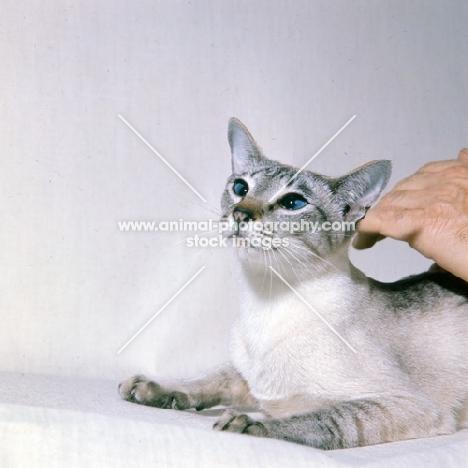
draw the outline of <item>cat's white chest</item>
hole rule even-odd
[[[254,397],[261,401],[270,401],[287,399],[299,395],[316,395],[323,394],[331,364],[327,351],[337,344],[326,326],[309,307],[300,300],[294,293],[279,296],[273,296],[271,300],[265,301],[254,296],[245,300],[241,314],[232,331],[231,350],[231,358],[235,366],[247,380],[250,390]],[[324,294],[320,302],[329,305],[330,299]]]

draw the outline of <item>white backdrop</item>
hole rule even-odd
[[[116,115],[121,114],[212,204],[217,206],[230,166],[226,130],[228,118],[235,115],[248,126],[268,157],[301,166],[355,113],[357,119],[311,164],[311,170],[335,176],[373,159],[393,159],[395,171],[390,186],[429,160],[453,158],[468,141],[468,78],[467,3],[461,1],[363,1],[180,0],[100,1],[3,0],[0,32],[1,142],[1,286],[0,370],[120,379],[136,372],[164,375],[190,375],[225,359],[228,328],[237,310],[235,273],[224,249],[187,249],[180,233],[120,233],[116,222],[124,220],[208,219],[211,208],[190,191]],[[391,280],[423,270],[431,263],[401,243],[386,241],[370,251],[351,254],[357,266],[380,280]],[[119,355],[116,351],[204,264],[204,272]]]

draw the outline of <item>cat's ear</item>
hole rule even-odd
[[[357,222],[365,216],[367,210],[378,198],[390,179],[392,168],[391,161],[384,160],[371,162],[338,179],[335,186],[336,195],[341,207],[343,215],[346,221]]]
[[[249,171],[249,169],[254,167],[264,158],[260,149],[255,141],[245,126],[237,118],[231,118],[229,122],[228,131],[228,138],[231,150],[232,158],[232,169],[234,174],[241,174]]]

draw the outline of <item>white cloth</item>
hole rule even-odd
[[[468,430],[449,436],[416,440],[354,449],[326,452],[282,441],[212,431],[211,426],[222,411],[217,409],[200,412],[164,410],[136,405],[121,400],[117,393],[117,382],[97,380],[89,380],[28,374],[2,373],[0,377],[0,462],[1,468],[34,467],[60,468],[103,467],[165,467],[170,468],[261,467],[397,467],[445,467],[468,467]]]

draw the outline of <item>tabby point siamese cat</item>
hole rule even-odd
[[[330,221],[358,222],[377,199],[389,180],[391,169],[390,161],[371,162],[342,177],[330,178],[306,170],[294,177],[298,169],[266,158],[244,125],[238,119],[230,119],[228,132],[233,170],[222,196],[223,221],[234,221],[233,228],[224,233],[228,238],[277,237],[288,242],[269,248],[235,245],[240,265],[241,296],[239,316],[233,327],[230,345],[231,363],[200,379],[158,383],[139,375],[121,383],[118,392],[126,400],[145,405],[182,410],[192,408],[199,410],[219,405],[230,407],[254,407],[266,415],[259,421],[233,409],[227,409],[213,427],[217,430],[280,439],[323,449],[339,449],[450,433],[468,426],[468,284],[446,272],[428,272],[392,283],[382,283],[367,277],[350,263],[347,255],[352,232],[320,229],[287,231],[277,229],[278,223],[305,220],[312,224]],[[240,222],[277,222],[275,229],[261,231],[239,230]]]

